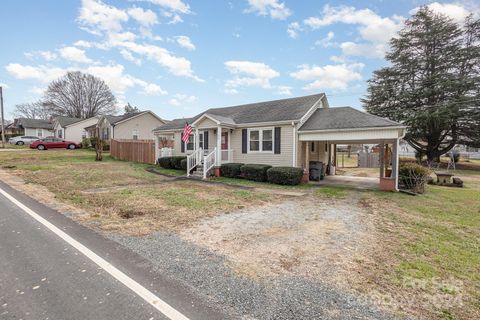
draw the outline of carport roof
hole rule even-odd
[[[403,127],[403,125],[397,122],[370,114],[361,111],[350,107],[334,107],[330,108],[318,108],[312,115],[301,127],[298,131],[309,131],[343,129],[356,129],[382,127]]]

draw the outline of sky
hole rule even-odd
[[[4,90],[5,119],[12,119],[15,104],[33,102],[41,98],[49,83],[71,70],[79,70],[100,77],[107,83],[118,100],[119,112],[127,102],[143,110],[152,110],[164,119],[188,117],[212,107],[219,107],[326,92],[330,106],[350,106],[362,109],[360,100],[366,93],[367,81],[375,70],[387,65],[384,55],[388,48],[388,42],[402,27],[403,23],[422,5],[427,5],[434,10],[448,15],[456,21],[461,21],[470,13],[480,16],[480,1],[422,1],[412,0],[378,1],[237,0],[233,1],[207,0],[70,0],[18,0],[2,2],[0,13],[0,84]]]

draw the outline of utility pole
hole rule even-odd
[[[6,141],[5,140],[5,126],[4,121],[5,123],[4,116],[3,97],[3,90],[1,85],[0,87],[0,102],[1,116],[1,120],[2,138],[2,148],[5,148]]]

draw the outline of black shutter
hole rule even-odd
[[[182,139],[181,142],[181,153],[185,153],[185,143]]]
[[[209,133],[208,131],[204,131],[203,140],[204,138],[203,145],[204,150],[208,150],[209,146],[208,148],[209,139],[208,141],[209,136],[208,133]]]
[[[275,127],[274,130],[274,153],[276,154],[280,154],[281,152],[281,127]]]
[[[247,129],[242,129],[242,153],[245,154],[247,153]]]

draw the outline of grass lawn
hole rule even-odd
[[[480,318],[480,171],[467,171],[457,170],[455,174],[464,180],[466,188],[454,188],[435,186],[428,186],[427,191],[424,195],[414,197],[400,193],[370,192],[362,192],[362,202],[374,214],[379,246],[370,262],[364,262],[360,267],[361,272],[365,274],[367,280],[362,286],[361,290],[381,289],[391,301],[395,301],[403,308],[429,318],[460,319]],[[336,191],[322,191],[334,195],[345,191],[341,189]]]
[[[145,170],[152,165],[113,160],[107,153],[102,162],[94,162],[95,152],[88,150],[51,150],[43,151],[34,150],[22,152],[0,152],[0,168],[25,180],[28,186],[42,185],[51,192],[51,196],[42,193],[43,188],[35,187],[29,192],[38,197],[43,196],[43,201],[58,200],[82,209],[85,213],[73,216],[77,220],[87,223],[104,230],[136,235],[146,234],[159,229],[176,229],[186,227],[199,219],[250,205],[259,205],[276,198],[276,196],[245,190],[237,190],[219,185],[208,185],[200,182],[186,181],[173,181],[169,178],[150,173]]]

